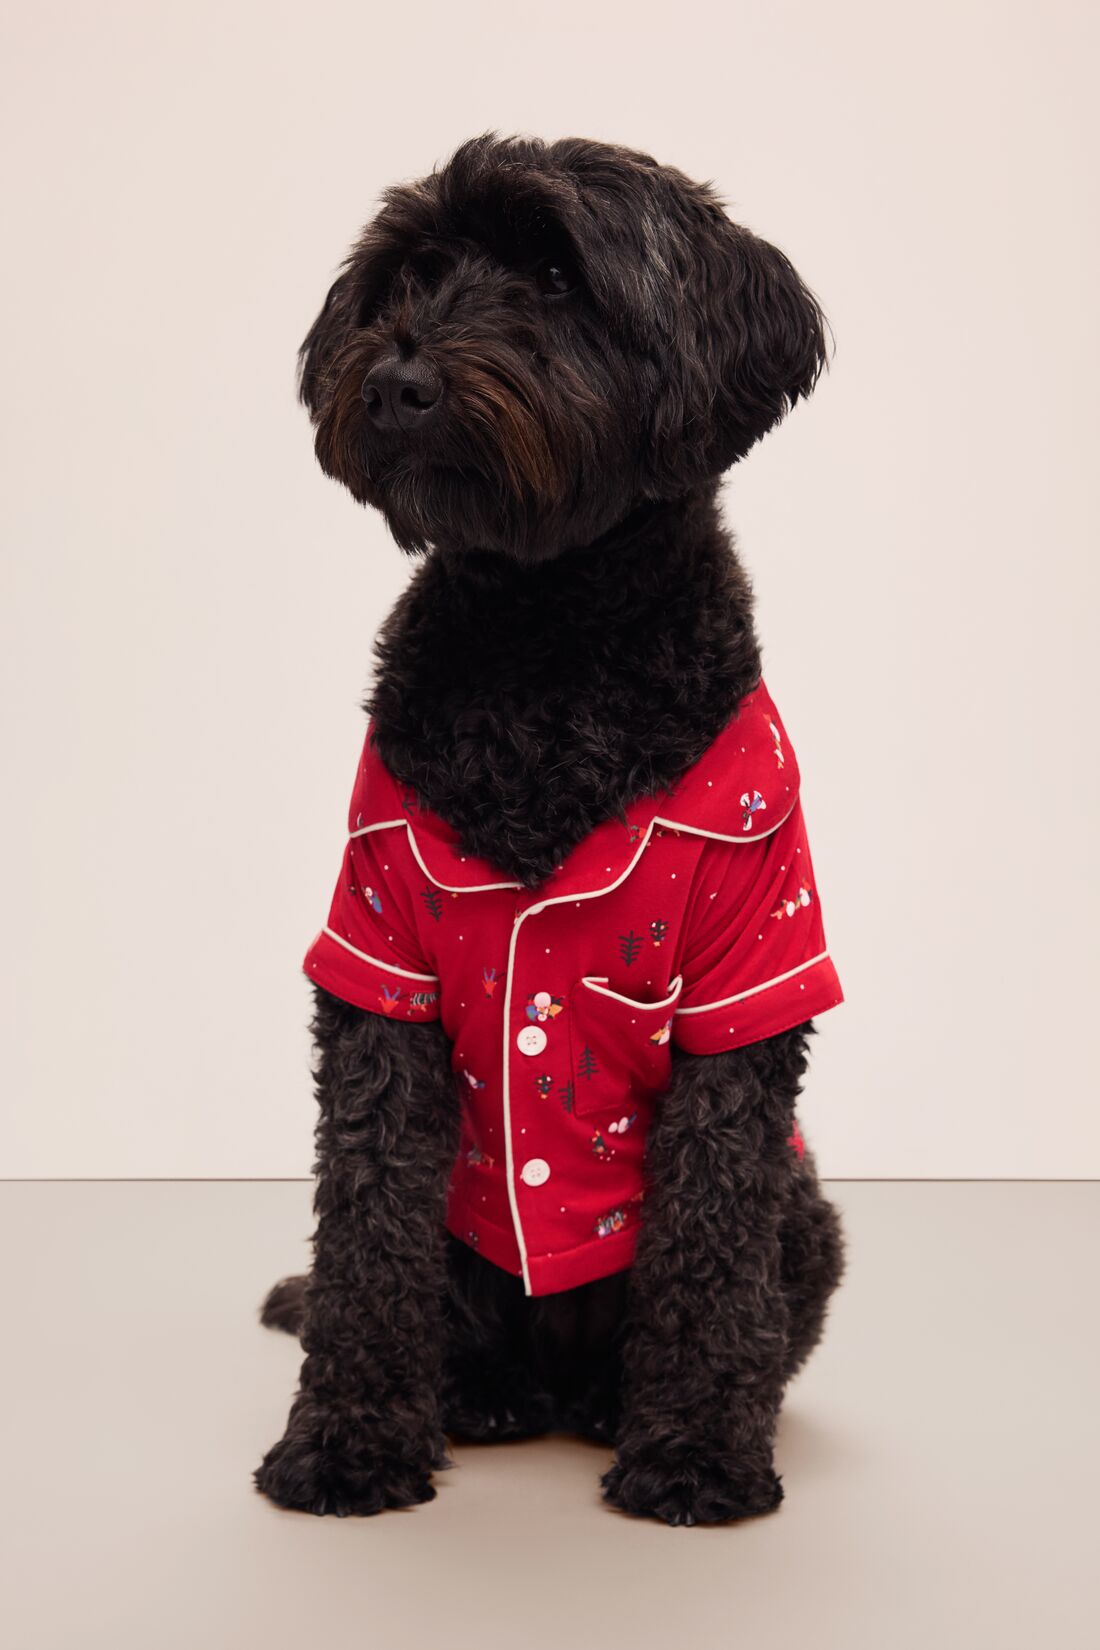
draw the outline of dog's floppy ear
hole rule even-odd
[[[690,216],[680,216],[680,279],[667,307],[670,335],[662,350],[666,366],[663,383],[657,387],[652,430],[654,474],[661,478],[719,474],[739,459],[801,398],[808,396],[826,362],[825,321],[817,301],[783,252],[732,221],[708,188],[691,194]]]
[[[350,261],[328,290],[323,306],[298,351],[298,397],[315,419],[318,414],[329,365],[353,329],[359,297]]]
[[[810,395],[826,362],[825,322],[818,302],[783,252],[745,229],[729,224],[732,255],[725,292],[721,285],[711,290],[719,401],[727,427],[731,464],[778,422],[797,401]]]

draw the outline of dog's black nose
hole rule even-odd
[[[369,418],[380,428],[410,430],[424,426],[436,412],[442,392],[442,379],[423,357],[415,356],[406,361],[395,354],[388,354],[373,365],[363,381],[361,392]]]

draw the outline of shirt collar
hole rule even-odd
[[[606,819],[573,848],[559,868],[537,889],[525,891],[523,904],[593,896],[610,891],[629,874],[656,832],[684,832],[740,843],[765,837],[782,823],[796,803],[799,787],[799,769],[774,703],[762,681],[739,705],[738,710],[697,761],[672,786],[629,804],[622,816]],[[470,892],[523,888],[488,861],[466,852],[453,828],[432,811],[421,808],[412,790],[398,781],[383,764],[368,729],[361,772],[348,825],[354,835],[404,826],[413,852],[428,880],[450,892]]]

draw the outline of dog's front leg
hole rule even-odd
[[[456,1107],[447,1040],[438,1024],[410,1025],[357,1010],[317,988],[313,1030],[319,1056],[315,1070],[320,1116],[317,1127],[314,1263],[305,1288],[301,1382],[282,1440],[269,1451],[255,1475],[258,1488],[278,1504],[319,1514],[370,1514],[432,1498],[431,1470],[447,1464],[440,1412],[445,1196],[456,1145]]]
[[[603,1479],[605,1498],[624,1511],[680,1524],[720,1522],[767,1512],[778,1504],[783,1491],[772,1465],[773,1440],[783,1391],[789,1338],[788,1309],[781,1274],[781,1223],[793,1172],[790,1139],[805,1043],[801,1029],[741,1050],[706,1056],[675,1055],[670,1087],[661,1100],[648,1145],[648,1187],[631,1285],[624,1364],[623,1414],[614,1463]]]

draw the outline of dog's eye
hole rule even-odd
[[[542,260],[535,269],[535,278],[540,290],[544,295],[553,297],[562,296],[574,290],[577,284],[577,276],[571,265],[561,257],[549,257]]]

